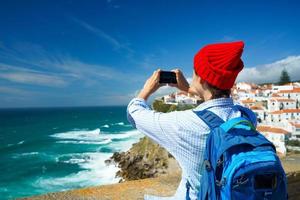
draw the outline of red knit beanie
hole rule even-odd
[[[230,89],[233,85],[238,74],[243,68],[244,65],[242,59],[241,61],[241,56],[243,51],[244,45],[244,41],[238,41],[236,42],[211,44],[204,47],[195,55],[194,60],[194,69],[197,75],[212,85],[220,89]]]

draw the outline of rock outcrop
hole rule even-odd
[[[117,172],[116,177],[121,177],[120,182],[131,180],[136,180],[140,179],[156,177],[160,174],[165,174],[168,167],[168,158],[173,157],[166,150],[159,145],[155,143],[147,137],[142,137],[140,141],[134,144],[129,151],[125,152],[115,152],[111,158],[105,161],[108,164],[115,164],[121,169]]]

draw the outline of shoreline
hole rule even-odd
[[[110,200],[123,200],[133,199],[142,200],[144,195],[145,194],[149,194],[163,196],[172,196],[175,192],[181,178],[181,170],[177,162],[174,158],[169,158],[169,162],[168,169],[166,174],[161,174],[157,177],[153,178],[149,178],[137,180],[127,181],[120,183],[96,186],[78,189],[71,190],[60,192],[54,192],[36,196],[21,198],[19,199],[28,200],[42,200],[59,199],[63,200],[76,199],[87,199]],[[288,182],[289,200],[296,200],[300,196],[300,192],[298,188],[300,188],[300,154],[290,154],[286,157],[282,157],[281,160],[285,170],[287,174]]]

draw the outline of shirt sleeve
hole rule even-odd
[[[176,142],[176,138],[175,134],[177,132],[178,127],[176,127],[177,122],[177,118],[176,111],[168,113],[164,113],[155,111],[151,109],[144,99],[140,98],[133,98],[129,103],[127,107],[127,118],[134,128],[138,129],[139,131],[147,136],[165,148],[172,154],[172,147]],[[169,133],[174,133],[173,136]]]

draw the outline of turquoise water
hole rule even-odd
[[[139,140],[143,135],[136,130],[126,121],[126,106],[116,106],[114,107],[89,107],[67,108],[38,108],[4,109],[0,110],[0,199],[7,199],[34,195],[77,188],[118,182],[119,178],[115,178],[115,173],[118,169],[113,165],[106,166],[104,161],[117,151],[123,151],[128,150],[133,143]]]

